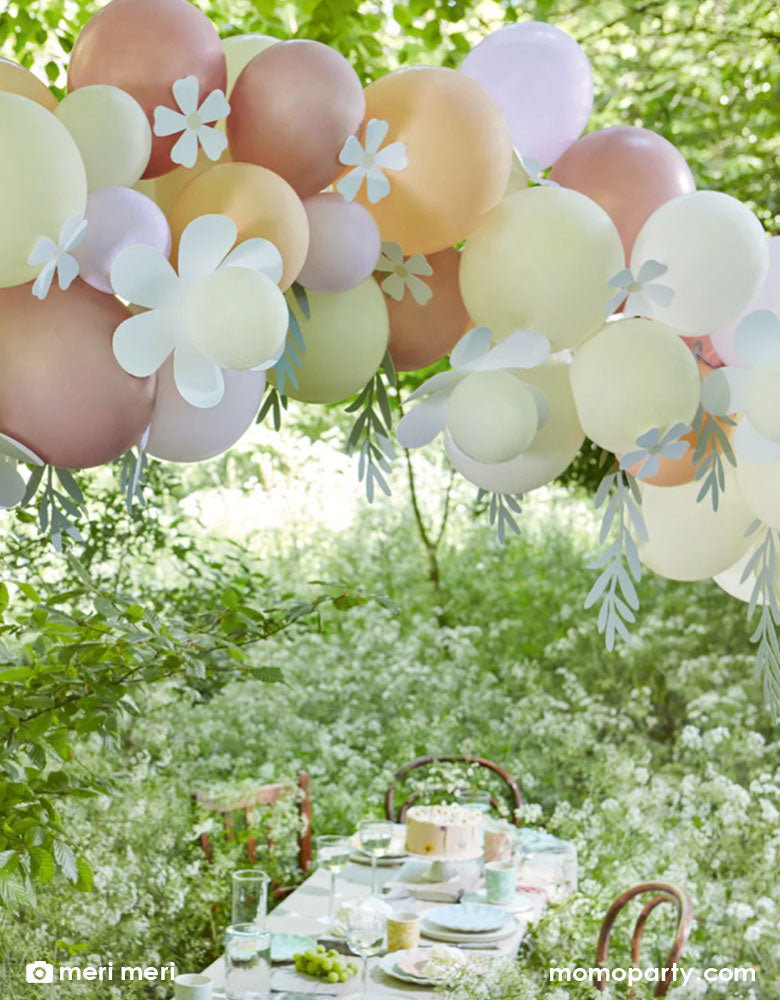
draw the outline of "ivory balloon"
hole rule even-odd
[[[581,192],[599,204],[609,215],[621,236],[628,262],[637,234],[648,217],[667,200],[695,191],[695,181],[688,165],[676,148],[663,137],[647,129],[631,126],[618,126],[593,132],[572,143],[554,164],[549,178],[562,186]]]
[[[140,178],[146,169],[151,152],[152,138],[151,128],[142,108],[134,98],[116,87],[105,85],[84,86],[66,96],[54,112],[72,135],[84,160],[89,191],[105,187],[132,187]]]
[[[229,98],[238,77],[247,64],[257,55],[270,46],[278,43],[279,39],[259,33],[230,36],[222,40],[222,44],[225,55],[227,68],[227,79],[226,94]]]
[[[780,316],[780,236],[774,236],[768,240],[769,266],[763,285],[755,297],[736,320],[712,334],[712,345],[725,364],[740,367],[747,367],[747,363],[737,349],[734,342],[734,333],[741,319],[749,312],[766,309],[774,312]]]
[[[42,302],[32,296],[28,285],[0,291],[0,431],[21,442],[50,465],[80,468],[102,465],[115,459],[139,440],[150,420],[154,398],[155,377],[138,379],[125,373],[114,358],[112,347],[113,330],[130,315],[117,298],[100,293],[77,279],[65,293],[54,286]]]
[[[366,87],[366,120],[377,119],[389,123],[386,144],[401,142],[406,146],[408,165],[405,169],[385,173],[391,185],[390,193],[375,204],[368,203],[365,183],[357,196],[377,221],[383,240],[400,244],[405,254],[436,252],[467,238],[503,196],[509,177],[512,158],[511,138],[500,109],[478,83],[451,69],[432,67],[417,67],[390,72]]]
[[[653,259],[667,266],[668,270],[660,280],[674,290],[674,296],[667,308],[651,302],[652,316],[674,327],[682,335],[710,334],[736,319],[756,296],[767,275],[769,263],[768,242],[760,222],[746,206],[731,196],[715,191],[698,191],[667,201],[649,217],[636,238],[631,257],[631,268],[635,275],[645,261]]]
[[[177,258],[180,235],[192,220],[204,214],[222,214],[230,217],[239,229],[237,243],[255,237],[269,239],[280,252],[284,266],[280,287],[285,290],[296,279],[305,261],[309,242],[308,220],[302,202],[287,182],[271,171],[257,165],[245,163],[226,163],[211,167],[198,176],[182,190],[173,203],[169,217],[173,240],[172,258]]]
[[[539,414],[534,393],[509,371],[480,371],[471,373],[452,390],[447,402],[447,428],[456,446],[468,457],[475,461],[487,464],[501,463],[516,457],[530,445],[538,428]]]
[[[647,430],[655,428],[665,431],[678,422],[691,423],[700,401],[700,381],[696,362],[675,331],[656,321],[632,318],[608,323],[576,352],[571,367],[572,388],[579,416],[586,435],[596,444],[619,455],[636,447],[636,439]]]
[[[74,91],[90,84],[108,84],[127,92],[140,104],[152,125],[157,105],[178,110],[172,91],[173,83],[192,74],[198,78],[201,103],[215,88],[224,92],[226,85],[226,61],[220,38],[208,17],[188,0],[113,0],[91,18],[78,36],[70,57],[67,90]],[[151,155],[143,177],[155,177],[173,170],[176,165],[171,159],[171,149],[180,136],[153,137]]]
[[[780,529],[780,460],[766,463],[755,463],[740,457],[738,462],[736,475],[739,488],[754,517],[759,519],[765,524],[775,529]]]
[[[286,379],[284,391],[287,396],[309,403],[332,403],[342,401],[360,390],[377,371],[387,349],[389,326],[383,294],[372,277],[348,291],[334,295],[309,294],[310,318],[304,317],[292,293],[287,294],[287,300],[300,326],[306,348],[301,367],[294,369],[300,386],[296,389]],[[275,371],[271,370],[269,378],[276,384]]]
[[[734,565],[751,544],[745,533],[753,518],[738,488],[733,468],[725,464],[726,487],[720,498],[717,513],[707,498],[698,504],[697,499],[701,483],[694,482],[672,488],[641,485],[642,511],[649,538],[648,542],[639,544],[639,558],[648,568],[662,576],[676,580],[691,581],[712,577]]]
[[[311,40],[291,40],[271,46],[252,59],[240,74],[231,94],[231,113],[227,121],[229,148],[234,159],[254,163],[272,170],[287,180],[302,198],[312,196],[329,185],[343,170],[338,158],[347,138],[358,130],[365,115],[366,102],[359,78],[345,58],[329,46]]]
[[[390,353],[396,369],[400,371],[418,370],[434,363],[450,352],[469,327],[471,322],[461,297],[458,277],[461,253],[453,248],[448,248],[426,258],[434,273],[422,279],[432,292],[431,298],[421,306],[407,290],[400,301],[387,296],[386,301],[390,322]]]
[[[752,572],[744,581],[742,578],[751,554],[749,549],[738,561],[735,565],[713,577],[714,582],[723,590],[731,596],[746,603],[751,600],[755,583],[755,576]],[[780,561],[776,561],[775,566],[774,591],[776,596],[780,596]],[[764,604],[763,595],[758,598],[759,607]]]
[[[307,256],[297,280],[306,288],[325,294],[334,294],[355,287],[371,275],[376,265],[381,246],[380,233],[373,218],[363,206],[355,202],[346,202],[341,195],[334,193],[321,193],[306,199],[303,203],[308,220],[310,236]]]
[[[0,57],[0,92],[7,92],[14,93],[34,101],[53,113],[57,106],[57,100],[48,87],[31,72],[25,68],[10,60]]]
[[[147,448],[149,455],[172,462],[199,462],[221,454],[235,444],[253,423],[261,402],[266,383],[265,371],[224,371],[225,392],[221,402],[210,408],[193,407],[184,400],[176,387],[173,376],[173,359],[169,358],[158,371],[156,393]]]
[[[513,193],[499,204],[467,241],[461,257],[460,284],[464,302],[473,322],[490,327],[499,338],[515,329],[528,328],[543,332],[557,348],[573,348],[604,322],[604,308],[610,296],[607,281],[625,266],[623,248],[615,226],[601,207],[580,193],[551,185]]]
[[[494,492],[512,494],[524,494],[545,484],[561,474],[572,462],[582,447],[584,437],[575,406],[569,378],[570,361],[566,353],[555,355],[540,366],[523,372],[523,381],[542,389],[549,405],[549,414],[545,423],[539,429],[527,450],[518,457],[506,462],[490,465],[472,461],[458,449],[449,434],[445,432],[445,446],[451,462],[458,472],[480,488]]]
[[[76,144],[65,126],[52,114],[33,100],[11,93],[0,93],[0,288],[32,281],[41,267],[29,266],[27,261],[39,238],[45,236],[57,243],[62,225],[71,216],[83,214],[86,208],[87,186],[84,164]]]

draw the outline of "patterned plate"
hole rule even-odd
[[[515,917],[511,914],[507,913],[509,921],[505,926],[496,931],[484,932],[458,932],[445,930],[434,923],[432,919],[427,916],[423,918],[421,925],[421,933],[425,938],[435,941],[440,941],[451,944],[462,944],[471,947],[498,943],[509,937],[519,929],[520,925]]]
[[[466,903],[440,907],[430,911],[427,915],[436,925],[447,930],[462,932],[482,932],[497,931],[506,925],[510,918],[506,911],[497,908],[493,906],[481,903]]]

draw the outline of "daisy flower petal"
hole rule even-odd
[[[370,119],[367,125],[365,133],[365,151],[369,153],[376,154],[387,135],[389,125],[387,121],[376,119]]]
[[[643,293],[656,304],[663,308],[668,308],[671,304],[674,298],[674,292],[672,288],[666,285],[660,284],[651,284],[643,285]]]
[[[388,169],[398,171],[406,169],[408,165],[408,160],[406,146],[403,142],[394,142],[381,149],[377,152],[375,158],[377,165],[384,169]]]
[[[230,105],[226,99],[224,94],[221,89],[216,89],[207,96],[198,110],[202,120],[205,123],[211,123],[227,118],[230,112]]]
[[[148,309],[164,308],[176,292],[178,281],[177,275],[167,258],[156,248],[143,244],[135,244],[127,248],[119,254],[112,267],[110,277],[113,290],[121,298]]]
[[[382,290],[390,297],[397,301],[402,301],[405,289],[405,282],[399,275],[394,272],[386,277],[381,283]]]
[[[189,129],[185,129],[171,150],[171,160],[175,163],[187,168],[192,168],[195,164],[197,160],[198,150],[198,138],[197,133]]]
[[[433,293],[429,286],[419,278],[412,274],[406,278],[406,283],[412,296],[417,304],[421,306],[425,305],[432,297]]]
[[[180,277],[187,281],[198,281],[213,273],[233,247],[237,237],[238,231],[234,222],[226,216],[217,214],[208,214],[195,219],[185,228],[180,241],[178,259],[178,269]]]
[[[175,317],[165,310],[152,310],[129,317],[118,326],[113,337],[113,349],[116,360],[125,371],[134,376],[143,377],[150,375],[157,371],[167,358],[174,347],[176,339],[176,330]]]
[[[609,287],[619,288],[625,290],[633,280],[633,275],[630,269],[623,269],[607,281]]]
[[[407,260],[405,265],[408,272],[413,275],[431,276],[433,273],[433,269],[423,254],[415,253]]]
[[[174,97],[179,108],[184,116],[188,116],[194,113],[198,110],[199,89],[199,81],[197,77],[191,74],[174,82],[172,89]]]
[[[50,261],[56,250],[56,245],[50,238],[43,236],[37,241],[27,261],[28,265],[33,266],[42,265]]]
[[[636,280],[641,283],[652,281],[668,272],[668,267],[654,259],[650,259],[641,264]]]
[[[605,314],[608,318],[616,311],[623,301],[625,297],[625,290],[623,288],[609,299],[605,306]]]
[[[25,483],[12,462],[2,459],[0,463],[0,508],[9,509],[19,504],[24,496],[26,489]]]
[[[547,360],[551,351],[550,340],[540,332],[533,330],[517,330],[512,332],[487,353],[473,361],[467,366],[473,370],[497,370],[507,368],[521,368],[526,369],[535,368]]]
[[[218,160],[227,148],[228,142],[226,134],[208,125],[203,125],[197,131],[196,136],[208,159],[214,162]]]
[[[373,167],[366,172],[366,185],[367,197],[370,203],[375,204],[390,194],[391,188],[390,183],[381,171],[377,167]]]
[[[401,418],[397,428],[397,439],[403,448],[417,448],[429,443],[443,430],[446,424],[447,404],[447,395],[437,393],[419,403]]]
[[[627,296],[624,312],[626,316],[642,316],[647,314],[647,304],[643,294],[634,291]]]
[[[355,135],[350,135],[346,141],[339,155],[338,159],[343,165],[350,166],[356,166],[360,164],[364,155],[364,149]]]
[[[450,363],[453,369],[461,370],[469,367],[489,351],[492,343],[493,335],[492,330],[488,327],[483,326],[471,328],[457,343],[450,354]]]
[[[271,241],[261,238],[252,238],[241,243],[226,257],[221,266],[226,267],[242,267],[261,272],[278,284],[281,279],[283,271],[283,261],[281,255],[276,247]]]
[[[63,253],[59,259],[57,266],[58,281],[60,289],[64,291],[68,289],[79,273],[79,265],[75,258],[68,253]]]
[[[222,400],[224,393],[224,376],[221,368],[200,354],[185,337],[177,346],[174,353],[174,380],[180,394],[190,405],[200,408],[210,408],[217,405]]]
[[[353,202],[359,191],[365,176],[365,171],[358,167],[341,177],[337,183],[337,189],[347,202]]]
[[[81,243],[86,236],[87,222],[82,214],[76,214],[67,219],[63,225],[60,233],[59,244],[67,250],[73,249]]]
[[[187,127],[187,120],[185,116],[175,110],[162,106],[157,106],[154,111],[154,134],[159,137],[165,137],[183,132]]]
[[[656,453],[654,454],[648,454],[642,464],[637,474],[637,478],[646,479],[650,479],[658,475],[660,468],[660,455]]]
[[[392,271],[395,267],[403,265],[403,252],[401,247],[398,243],[392,242],[383,242],[380,257],[376,268],[383,271]]]
[[[32,293],[34,296],[41,300],[45,299],[49,292],[56,269],[56,265],[54,261],[50,260],[44,266],[33,284]]]

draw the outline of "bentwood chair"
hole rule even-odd
[[[481,757],[462,755],[426,755],[418,758],[398,769],[386,794],[385,803],[386,817],[391,821],[402,823],[408,809],[418,801],[423,793],[419,791],[412,792],[398,808],[395,801],[397,787],[409,773],[419,768],[424,768],[437,763],[460,763],[479,766],[492,772],[499,776],[505,785],[510,806],[511,821],[520,826],[519,810],[522,804],[522,798],[518,785],[509,773],[493,762]],[[495,810],[501,811],[501,802],[491,793],[491,804]]]
[[[667,972],[680,958],[691,931],[694,917],[692,902],[684,890],[674,885],[660,882],[650,882],[637,885],[618,896],[610,906],[601,925],[596,954],[596,965],[600,966],[606,963],[610,936],[617,915],[634,897],[648,893],[654,893],[653,897],[645,903],[636,921],[631,946],[631,961],[634,966],[639,965],[639,954],[646,921],[654,909],[665,902],[675,906],[677,913],[677,923],[672,946],[665,961],[661,979],[654,990],[654,995],[658,997],[666,996],[672,984],[672,978]],[[605,981],[599,979],[598,988],[602,993],[605,988]],[[628,995],[633,997],[633,989]]]

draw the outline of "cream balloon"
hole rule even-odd
[[[201,282],[193,293],[188,312],[188,327],[193,343],[201,353],[216,364],[228,369],[248,369],[264,363],[277,354],[284,342],[288,324],[288,313],[284,296],[275,283],[264,273],[241,267],[225,267],[217,270]]]
[[[604,309],[611,291],[607,283],[624,265],[624,254],[619,234],[606,211],[581,193],[553,186],[541,186],[518,191],[503,199],[465,243],[460,268],[461,291],[467,310],[476,324],[489,326],[500,339],[515,329],[528,328],[543,332],[557,348],[573,348],[604,322]]]
[[[238,77],[247,64],[257,55],[272,45],[277,44],[280,40],[269,36],[257,33],[231,36],[222,40],[222,44],[225,55],[227,67],[227,80],[226,93],[228,98]],[[224,123],[220,122],[221,128],[224,132]]]
[[[674,296],[666,307],[650,301],[650,315],[671,325],[682,335],[700,336],[713,333],[737,318],[755,297],[764,282],[769,266],[768,240],[759,220],[744,204],[729,195],[712,191],[698,191],[667,201],[649,217],[638,234],[631,255],[631,269],[636,275],[644,262],[655,259],[669,269],[658,281],[674,290]]]
[[[349,291],[331,295],[308,292],[310,315],[308,320],[302,313],[293,295],[288,292],[286,298],[300,326],[306,349],[300,367],[294,370],[300,387],[295,387],[286,379],[283,393],[293,398],[310,403],[329,403],[341,401],[359,391],[378,370],[388,346],[389,336],[389,320],[383,294],[374,278],[369,278]],[[269,373],[270,380],[277,383],[274,370]]]
[[[445,446],[451,462],[458,472],[480,488],[494,492],[510,494],[524,494],[551,481],[569,466],[581,449],[584,437],[575,406],[569,376],[571,362],[566,352],[552,357],[541,366],[522,372],[523,381],[539,388],[545,395],[549,408],[548,418],[539,429],[527,450],[517,458],[499,464],[484,464],[471,460],[458,449],[449,434],[445,432]]]
[[[0,287],[9,287],[32,281],[40,270],[40,266],[29,266],[27,261],[38,240],[45,236],[57,243],[63,223],[74,215],[83,215],[86,209],[87,183],[84,163],[76,143],[64,125],[50,112],[34,101],[13,93],[1,92],[0,97],[0,221]]]
[[[780,460],[764,463],[756,463],[740,457],[737,466],[736,476],[738,485],[744,499],[754,516],[773,529],[780,530]]]
[[[585,433],[594,443],[607,450],[619,454],[635,448],[637,438],[652,427],[665,431],[678,422],[691,423],[700,401],[700,379],[695,359],[675,331],[657,321],[632,318],[607,323],[575,353],[571,369],[572,387],[579,417]]]
[[[726,486],[720,498],[717,512],[713,511],[712,505],[706,496],[702,502],[696,502],[702,484],[695,481],[678,487],[659,487],[641,484],[642,511],[649,538],[648,542],[639,544],[639,558],[652,571],[667,578],[684,581],[699,580],[714,576],[734,565],[752,544],[745,532],[754,519],[738,488],[733,468],[725,464]]]
[[[57,107],[55,114],[72,135],[84,160],[89,191],[105,187],[132,187],[144,173],[150,157],[152,142],[151,128],[143,110],[136,100],[124,91],[109,85],[90,85],[78,89],[67,95]]]
[[[764,365],[753,373],[748,384],[746,406],[746,413],[754,427],[765,437],[780,443],[780,398],[777,393],[780,385],[780,361]]]
[[[470,374],[454,388],[447,401],[447,428],[456,446],[468,457],[478,462],[489,464],[505,462],[525,451],[531,443],[538,428],[539,415],[535,397],[530,388],[508,371],[483,371]]]
[[[752,553],[749,549],[733,566],[713,577],[714,582],[725,592],[739,600],[747,603],[751,600],[756,580],[755,575],[752,571],[747,578],[743,579],[744,573]],[[775,562],[774,590],[776,597],[780,598],[780,559]],[[763,596],[759,596],[758,604],[763,606],[764,602]]]

